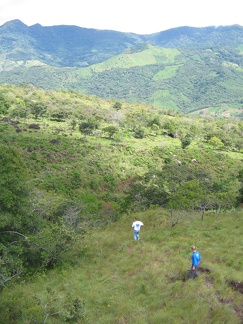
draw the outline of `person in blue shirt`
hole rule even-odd
[[[134,240],[139,240],[140,238],[140,232],[141,226],[145,225],[144,224],[136,218],[134,218],[134,222],[132,224],[133,232],[133,236]]]
[[[195,246],[191,246],[192,255],[191,258],[192,261],[190,273],[189,277],[192,279],[196,278],[194,277],[199,277],[199,274],[197,273],[197,269],[199,265],[201,260],[201,256],[199,252],[198,252],[196,247]]]

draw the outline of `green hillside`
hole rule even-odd
[[[2,82],[13,84],[32,84],[44,89],[59,89],[76,90],[81,92],[115,100],[122,100],[152,104],[159,108],[190,114],[225,118],[230,117],[242,118],[242,79],[242,56],[237,49],[228,48],[222,49],[174,49],[157,47],[150,45],[142,45],[126,50],[122,53],[106,60],[101,63],[82,68],[66,67],[36,66],[27,64],[23,67],[16,68],[11,72],[4,70],[0,73]]]
[[[121,323],[214,323],[241,324],[243,314],[242,279],[242,239],[241,234],[243,214],[234,212],[218,216],[209,213],[205,220],[201,221],[198,214],[187,214],[176,227],[171,227],[168,213],[163,208],[135,214],[144,224],[140,241],[132,241],[132,233],[131,226],[134,214],[125,216],[119,221],[102,230],[89,231],[82,239],[78,238],[61,257],[58,265],[55,269],[26,280],[8,289],[4,289],[1,294],[1,323],[92,323],[96,324]],[[191,253],[189,247],[196,243],[202,256],[199,278],[188,280]]]
[[[176,49],[171,49],[155,47],[149,44],[147,45],[142,45],[138,47],[129,49],[125,51],[125,52],[106,61],[98,64],[96,64],[87,68],[80,69],[80,76],[84,76],[91,75],[93,71],[99,73],[104,71],[118,68],[123,69],[128,69],[134,67],[150,65],[161,63],[168,64],[173,64],[175,61],[175,56],[181,53]]]
[[[216,27],[212,26],[203,28],[183,27],[175,28],[149,35],[141,35],[103,30],[87,29],[74,26],[57,26],[43,27],[38,24],[28,27],[17,19],[0,26],[0,74],[1,84],[10,84],[15,85],[28,84],[47,90],[72,90],[108,99],[121,100],[151,104],[161,109],[196,115],[209,116],[220,118],[242,118],[243,58],[242,54],[243,34],[243,27],[237,25]]]
[[[242,109],[242,95],[241,91],[242,87],[242,59],[233,50],[220,50],[174,49],[158,48],[151,46],[136,53],[125,53],[118,56],[107,61],[88,68],[80,69],[78,74],[82,80],[82,89],[99,96],[110,98],[125,99],[129,101],[137,101],[151,103],[158,107],[165,109],[170,109],[187,113],[195,112],[204,114],[207,110],[207,115],[220,116],[236,116],[241,117]]]
[[[64,323],[69,321],[79,323],[141,323],[182,322],[205,323],[206,319],[211,323],[239,323],[242,318],[242,295],[238,288],[242,285],[242,261],[237,257],[242,248],[240,232],[242,227],[243,179],[242,159],[243,147],[243,122],[237,118],[217,119],[184,115],[147,104],[104,99],[75,91],[51,91],[25,85],[20,86],[0,85],[0,277],[0,323]],[[186,281],[190,262],[190,246],[195,243],[202,252],[203,259],[201,277],[196,281]],[[136,214],[145,224],[140,242],[132,242],[131,222]]]

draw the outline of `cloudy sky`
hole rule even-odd
[[[139,0],[54,0],[0,0],[0,26],[6,22],[14,19],[18,19],[29,26],[39,23],[43,26],[64,25],[74,25],[87,28],[104,29],[141,34],[148,34],[157,32],[176,27],[184,26],[199,27],[240,24],[239,25],[243,26],[243,15],[241,9],[240,0],[165,0],[151,0],[147,1]]]

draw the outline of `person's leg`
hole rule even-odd
[[[199,277],[199,274],[197,272],[197,266],[195,269],[194,277]]]
[[[134,240],[137,240],[137,231],[134,230],[133,235]]]
[[[190,279],[194,279],[195,277],[199,277],[198,273],[197,272],[197,268],[194,269],[194,270],[191,268],[189,276]]]
[[[195,272],[197,271],[191,268],[189,276],[190,279],[194,279],[195,277]]]
[[[138,230],[137,232],[137,240],[141,239],[140,238],[140,234],[139,236],[140,232]]]
[[[189,277],[191,279],[195,278],[194,277],[194,271],[196,271],[191,268],[190,270]]]

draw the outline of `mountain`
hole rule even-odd
[[[16,85],[26,83],[45,89],[72,89],[106,98],[149,103],[161,108],[189,113],[195,113],[242,117],[243,55],[243,27],[238,25],[198,28],[184,26],[148,35],[142,35],[106,30],[87,29],[75,26],[58,26],[44,27],[38,24],[28,27],[19,20],[13,20],[0,26],[0,73],[1,83],[7,83]]]
[[[21,61],[37,60],[43,64],[62,67],[84,66],[88,66],[105,60],[120,53],[128,47],[135,46],[143,42],[143,37],[131,34],[113,31],[105,31],[93,29],[88,29],[75,26],[62,26],[43,27],[39,23],[29,27],[18,20],[13,20],[0,27],[1,46],[0,55],[1,59],[9,60],[14,62]]]
[[[243,27],[236,25],[232,26],[210,27],[203,28],[183,27],[175,28],[149,35],[140,35],[132,33],[125,33],[117,31],[90,29],[74,26],[58,25],[60,26],[43,27],[39,23],[29,27],[19,20],[14,20],[4,24],[0,28],[0,58],[15,62],[19,61],[36,60],[45,64],[53,66],[66,67],[74,67],[87,66],[98,63],[121,53],[128,48],[142,44],[149,43],[155,46],[170,48],[201,48],[237,46],[243,43]]]

